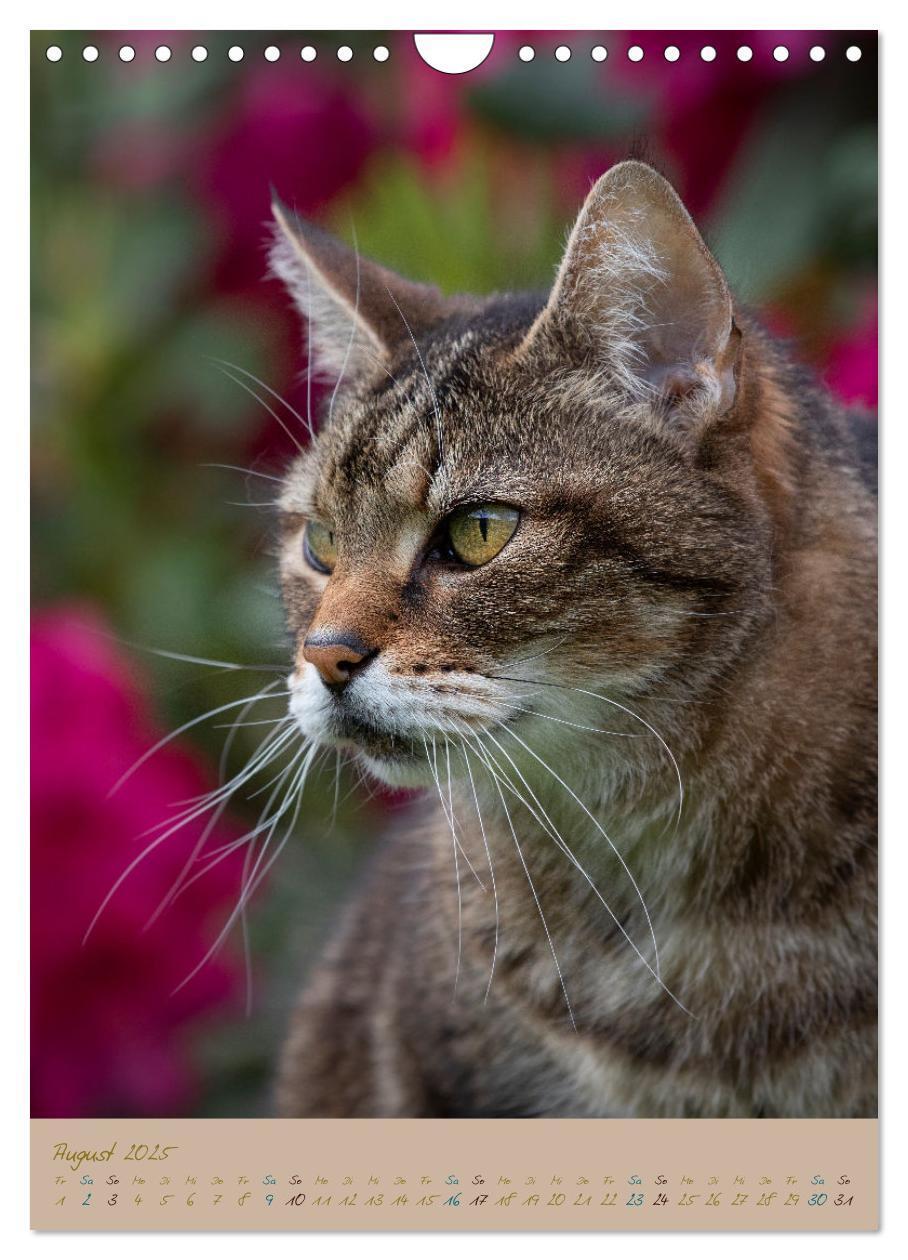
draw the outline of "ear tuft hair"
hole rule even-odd
[[[352,378],[378,366],[386,356],[386,350],[375,330],[361,314],[361,281],[359,253],[350,252],[353,269],[352,288],[350,282],[350,269],[339,245],[313,225],[304,223],[275,201],[273,208],[275,227],[269,260],[271,273],[282,281],[306,321],[310,357],[316,371],[336,380],[349,371]]]
[[[623,392],[635,400],[659,400],[672,409],[695,399],[700,407],[725,412],[736,398],[734,373],[739,337],[734,324],[732,301],[724,276],[671,185],[649,166],[630,160],[610,169],[593,187],[573,229],[548,304],[529,333],[527,347],[555,331],[562,342],[578,347],[601,366]]]
[[[270,256],[270,271],[284,283],[308,325],[310,353],[316,369],[332,378],[350,381],[380,371],[401,343],[408,342],[462,306],[458,300],[446,300],[436,289],[406,280],[362,256],[319,228],[295,215],[274,199],[275,234]]]

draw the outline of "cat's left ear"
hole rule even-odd
[[[307,320],[310,352],[317,368],[330,377],[350,380],[381,371],[399,343],[407,342],[452,313],[456,303],[443,297],[438,290],[403,278],[364,257],[312,223],[300,219],[275,199],[272,207],[276,230],[270,257],[272,270],[285,284],[302,316]]]
[[[559,344],[598,360],[622,389],[636,399],[658,399],[673,409],[691,402],[723,414],[733,406],[736,391],[735,370],[740,335],[734,323],[732,300],[725,278],[674,189],[659,173],[641,162],[628,161],[611,168],[593,187],[573,229],[549,301],[528,335],[526,349],[554,333]]]

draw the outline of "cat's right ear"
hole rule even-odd
[[[307,323],[310,354],[315,368],[331,378],[351,381],[382,369],[399,343],[419,337],[420,332],[440,321],[447,312],[445,301],[437,290],[405,279],[371,261],[311,223],[305,222],[275,199],[272,208],[276,227],[270,257],[271,272],[283,281]]]

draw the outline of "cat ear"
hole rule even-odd
[[[271,271],[283,281],[308,325],[309,346],[315,367],[332,377],[350,380],[377,370],[389,359],[395,346],[440,321],[450,310],[438,290],[402,278],[358,254],[315,225],[300,219],[275,200],[272,207],[276,229],[270,256]]]
[[[628,161],[611,168],[593,187],[573,229],[548,303],[531,330],[528,344],[555,331],[560,344],[579,345],[585,356],[597,357],[624,390],[636,399],[657,398],[674,407],[694,399],[723,413],[732,406],[735,396],[735,365],[740,335],[734,323],[732,301],[724,276],[675,191],[665,179],[644,163]]]

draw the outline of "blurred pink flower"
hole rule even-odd
[[[259,285],[265,268],[265,245],[272,187],[288,206],[308,216],[320,210],[356,179],[374,147],[373,128],[354,91],[297,60],[298,65],[264,65],[248,70],[217,135],[207,136],[190,177],[221,234],[222,254],[216,280],[222,289]]]
[[[133,871],[114,896],[83,947],[82,937],[107,892],[134,856],[149,842],[141,834],[171,815],[174,804],[207,789],[210,777],[185,747],[174,743],[151,759],[114,796],[107,796],[119,776],[160,737],[130,663],[106,637],[94,616],[62,608],[36,617],[32,635],[32,1110],[33,1116],[148,1115],[180,1114],[191,1104],[194,1082],[185,1040],[193,1021],[239,994],[240,965],[225,951],[209,962],[185,988],[170,996],[211,945],[236,898],[238,867],[228,860],[194,883],[146,933],[142,928],[181,870],[199,831],[176,834]],[[230,840],[236,833],[226,825],[210,838],[211,846]]]
[[[848,334],[835,343],[829,352],[825,378],[831,389],[845,402],[874,407],[878,405],[878,309],[874,298],[860,324]]]

